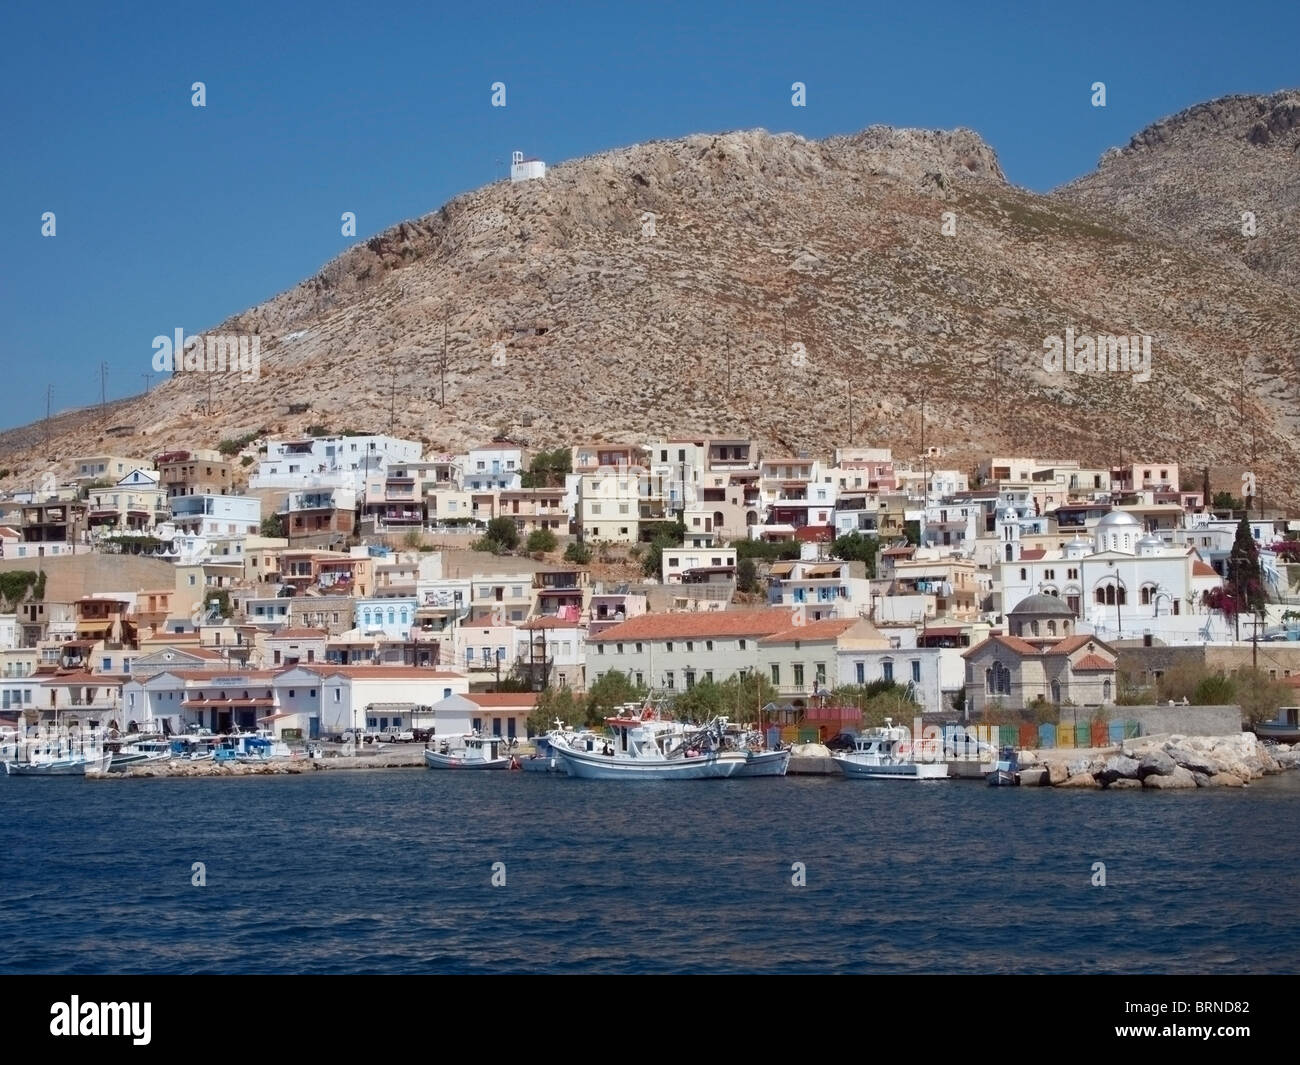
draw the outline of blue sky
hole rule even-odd
[[[1161,117],[1215,96],[1300,86],[1300,3],[1213,5],[1203,0],[1079,4],[790,2],[612,4],[483,2],[471,4],[211,3],[22,3],[9,2],[0,13],[6,56],[0,69],[0,295],[0,427],[43,417],[46,386],[53,384],[55,410],[98,401],[100,362],[107,362],[110,398],[143,391],[155,335],[198,332],[297,283],[353,243],[504,174],[513,148],[555,162],[638,141],[754,126],[819,138],[876,124],[975,129],[994,147],[1011,182],[1044,191],[1092,169],[1101,153]],[[490,85],[506,82],[507,107],[490,107]],[[807,107],[790,106],[793,81],[807,83]],[[341,236],[339,216],[356,212],[357,238]],[[206,82],[207,107],[192,108],[190,85]],[[1107,107],[1092,108],[1090,86],[1106,82]],[[56,212],[57,236],[41,237],[41,215]]]

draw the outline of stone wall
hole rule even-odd
[[[1107,708],[1111,721],[1139,721],[1142,735],[1171,734],[1206,736],[1220,736],[1236,734],[1242,731],[1241,707],[1233,705],[1196,706],[1149,705],[1145,706],[1116,706]]]

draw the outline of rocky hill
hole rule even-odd
[[[1231,96],[1201,104],[1155,123],[1132,138],[1128,146],[1105,153],[1096,172],[1057,190],[1060,197],[1096,212],[1113,211],[1157,238],[1172,236],[1200,245],[1210,257],[1238,260],[1267,276],[1300,288],[1300,91],[1291,90],[1267,96]]]
[[[387,430],[457,450],[501,428],[538,447],[589,439],[631,440],[664,433],[750,434],[772,447],[820,451],[851,441],[892,445],[904,459],[918,453],[923,401],[927,444],[944,447],[946,464],[963,465],[992,450],[1079,457],[1099,464],[1132,456],[1255,470],[1267,500],[1298,503],[1300,296],[1287,271],[1295,261],[1295,229],[1273,230],[1295,205],[1295,161],[1285,105],[1230,98],[1157,125],[1087,178],[1046,197],[1008,186],[992,149],[972,133],[874,128],[824,141],[754,130],[637,145],[554,166],[544,180],[486,186],[350,249],[307,281],[210,330],[260,335],[260,379],[212,381],[201,375],[177,377],[101,417],[94,407],[56,427],[47,453],[40,425],[0,436],[0,465],[27,479],[80,453],[207,445],[251,431]],[[1151,376],[1045,370],[1044,340],[1075,335],[1151,335]],[[1257,215],[1268,253],[1236,249],[1212,227],[1214,198]],[[1253,107],[1267,133],[1234,148],[1235,131]],[[1194,147],[1198,135],[1212,156],[1203,164]]]

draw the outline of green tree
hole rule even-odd
[[[531,553],[545,553],[555,550],[557,543],[557,539],[554,533],[550,529],[540,528],[530,533],[526,542],[527,551]]]
[[[519,533],[515,524],[510,518],[502,516],[491,519],[488,523],[485,534],[485,538],[496,552],[500,553],[514,550],[519,544]]]
[[[908,544],[912,546],[919,546],[920,542],[920,521],[909,521],[904,524],[904,533]]]
[[[738,561],[736,572],[737,578],[737,588],[740,592],[752,593],[758,590],[756,563],[750,558],[745,558]]]
[[[588,688],[586,703],[586,715],[588,723],[595,724],[610,716],[620,704],[643,701],[647,694],[646,687],[636,685],[628,675],[618,671],[613,671],[606,674]]]
[[[283,518],[278,514],[271,514],[262,519],[259,530],[262,537],[275,538],[284,538],[285,534]]]
[[[659,578],[661,574],[662,564],[662,555],[665,548],[671,549],[680,545],[680,541],[668,536],[660,535],[651,542],[641,562],[643,572],[646,577]]]
[[[1246,611],[1263,617],[1266,601],[1262,569],[1260,565],[1257,547],[1247,518],[1243,516],[1239,521],[1233,546],[1230,553],[1228,563],[1229,584],[1236,611]]]
[[[530,736],[539,735],[555,727],[554,722],[558,717],[565,725],[575,726],[584,722],[586,715],[586,701],[567,687],[549,687],[540,692],[537,704],[528,717],[528,732]]]
[[[678,692],[673,699],[671,711],[676,720],[695,723],[703,723],[712,718],[726,713],[722,686],[710,679],[705,678],[688,689]]]
[[[1225,491],[1221,491],[1214,494],[1211,506],[1213,510],[1245,510],[1244,501],[1236,498],[1229,492]]]
[[[874,536],[866,536],[856,531],[835,538],[832,547],[832,556],[845,561],[860,561],[865,563],[867,576],[874,579],[876,572],[876,562],[879,549],[879,542]]]
[[[734,720],[742,722],[758,722],[762,708],[780,701],[779,693],[766,675],[753,671],[734,674],[723,681],[720,686],[722,697],[722,713]]]
[[[590,563],[592,555],[591,549],[584,544],[577,541],[572,541],[567,545],[563,557],[565,562],[581,565],[586,565]]]
[[[1233,674],[1234,696],[1230,701],[1241,705],[1243,720],[1253,726],[1275,717],[1280,706],[1292,704],[1294,698],[1293,689],[1280,681],[1269,677],[1263,671],[1242,667]]]

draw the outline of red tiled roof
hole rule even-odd
[[[1022,560],[1029,561],[1035,561],[1043,559],[1046,555],[1046,549],[1042,548],[1031,548],[1027,549],[1022,549],[1020,556]]]
[[[800,642],[816,642],[836,639],[857,624],[859,619],[823,619],[809,622],[802,625],[795,625],[785,630],[772,635],[760,638],[759,642],[764,645]]]
[[[795,530],[794,537],[796,541],[805,543],[816,542],[829,542],[833,539],[831,526],[813,526],[809,525],[801,527]]]
[[[609,642],[630,640],[705,637],[761,637],[782,631],[790,626],[791,610],[782,608],[645,614],[613,626],[590,638],[588,642]]]
[[[1212,566],[1198,559],[1193,562],[1192,571],[1192,576],[1204,576],[1217,577],[1218,575]]]
[[[1115,664],[1096,654],[1088,654],[1073,664],[1073,670],[1102,670],[1109,671],[1115,669]]]

